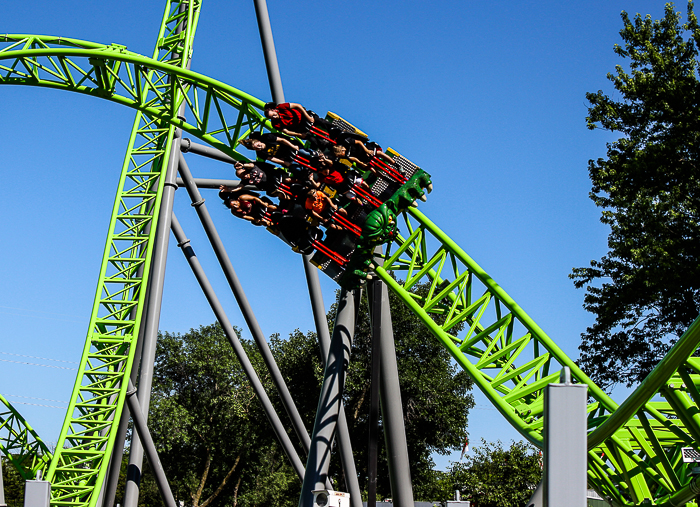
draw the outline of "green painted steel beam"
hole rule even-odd
[[[166,169],[173,139],[178,105],[185,101],[182,83],[174,72],[187,67],[201,3],[197,1],[167,1],[154,58],[136,57],[125,62],[115,56],[125,54],[125,48],[116,45],[104,46],[78,41],[46,37],[20,36],[0,53],[0,83],[45,86],[83,93],[124,103],[127,98],[119,96],[120,90],[129,95],[137,112],[134,122],[114,204],[86,341],[68,411],[46,478],[52,483],[52,505],[95,506],[114,444],[115,432],[124,404],[128,378],[133,364],[136,340],[141,326],[155,234]],[[60,45],[71,54],[51,52],[51,45]]]
[[[564,366],[571,368],[574,381],[588,386],[592,401],[589,407],[589,448],[596,459],[589,464],[592,486],[619,505],[635,505],[669,496],[686,488],[690,482],[683,463],[676,457],[681,446],[696,446],[697,401],[700,397],[694,382],[687,397],[674,391],[673,403],[650,401],[662,389],[667,389],[668,379],[685,377],[686,384],[692,379],[683,367],[697,348],[700,338],[698,322],[694,323],[644,383],[619,407],[576,366],[497,283],[456,244],[423,214],[412,208],[403,217],[401,232],[388,248],[382,264],[375,271],[403,300],[450,352],[494,405],[524,437],[537,445],[542,445],[543,390],[548,383],[558,381],[558,372]],[[429,291],[424,297],[409,293],[417,283],[426,283]]]
[[[700,343],[700,319],[698,317],[668,353],[640,385],[609,418],[589,435],[589,446],[595,446],[611,435],[623,424],[641,409],[650,399],[650,393],[654,394],[665,384],[678,369],[694,352]]]
[[[8,400],[0,394],[0,450],[25,480],[35,479],[38,470],[45,471],[53,455],[35,431]]]
[[[9,42],[8,46],[0,49],[0,84],[39,86],[80,93],[101,98],[136,109],[155,121],[163,121],[187,132],[238,160],[248,161],[247,157],[235,151],[238,141],[262,125],[269,125],[262,114],[262,101],[222,82],[153,58],[148,58],[128,51],[122,46],[102,46],[92,43],[59,37],[26,35],[0,35],[0,42]],[[170,94],[176,91],[182,95],[185,105],[185,116],[191,120],[180,119],[174,114]]]

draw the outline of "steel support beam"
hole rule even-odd
[[[271,402],[240,342],[228,318],[200,264],[192,247],[175,215],[173,213],[171,227],[179,246],[182,250],[203,292],[224,332],[232,346],[255,393],[262,405],[266,415],[286,455],[300,479],[304,477],[304,467]]]
[[[544,507],[585,507],[587,503],[586,499],[587,481],[587,399],[588,393],[586,384],[572,384],[569,367],[563,367],[559,384],[550,384],[545,388],[544,397]]]
[[[137,390],[134,386],[131,380],[129,380],[128,390],[126,394],[126,398],[135,428],[143,445],[161,495],[166,507],[177,507],[175,500],[169,485],[161,462],[158,455],[155,445],[148,429],[145,416],[141,410],[141,405],[136,394]]]
[[[198,189],[199,188],[218,189],[221,185],[229,187],[235,187],[241,184],[239,180],[216,179],[197,178],[193,179],[193,180]],[[184,187],[185,185],[184,181],[180,178],[177,178],[176,180],[178,187]]]
[[[124,452],[124,448],[130,417],[129,404],[125,404],[122,411],[119,422],[115,439],[115,443],[110,460],[107,477],[103,491],[102,503],[103,507],[112,507],[115,501],[116,495]],[[137,342],[137,348],[134,359],[134,364],[139,364],[141,359],[143,346],[143,327]],[[131,372],[129,381],[133,384],[137,380],[138,376],[139,368],[134,367]],[[137,273],[142,274],[142,267]]]
[[[169,240],[169,234],[176,184],[177,163],[179,159],[181,130],[176,128],[167,167],[153,254],[147,306],[148,312],[144,325],[143,345],[138,387],[139,399],[143,413],[148,414],[150,403],[150,393],[152,385],[157,336],[159,324]],[[138,439],[138,435],[133,434],[129,457],[129,464],[123,504],[126,507],[137,507],[143,459],[143,447]]]
[[[377,283],[370,283],[368,287],[368,302],[371,301],[370,312],[372,342],[371,347],[371,366],[370,375],[371,379],[370,394],[368,453],[368,475],[367,498],[367,507],[376,507],[377,468],[378,460],[379,418],[380,389],[381,347],[381,334],[380,329],[381,319],[373,317],[381,315],[381,285]]]
[[[309,292],[322,361],[325,369],[330,348],[331,339],[322,296],[318,274],[318,270],[310,261],[310,256],[304,256],[304,266]],[[344,405],[341,398],[341,408],[338,419],[336,435],[343,469],[350,499],[351,507],[362,507],[361,492],[352,448]],[[327,488],[332,489],[328,484],[331,479],[327,479]]]
[[[400,387],[389,301],[387,286],[380,280],[372,281],[373,290],[369,292],[371,309],[379,307],[379,314],[372,314],[373,329],[376,325],[379,331],[381,367],[380,372],[380,397],[383,426],[393,503],[399,507],[414,507],[410,469],[405,431]],[[380,302],[376,304],[375,297],[379,297]],[[376,283],[380,286],[375,289]]]
[[[26,480],[24,487],[24,507],[50,507],[51,497],[51,483],[41,479],[41,473],[39,473],[36,480]]]
[[[234,159],[217,149],[210,146],[199,144],[192,141],[188,138],[183,138],[181,144],[181,151],[184,153],[191,153],[231,164],[235,163]]]
[[[284,93],[279,70],[266,0],[254,0],[258,24],[266,65],[269,82],[273,101],[279,104],[285,102]],[[351,507],[361,507],[360,491],[344,409],[340,411],[339,426],[339,448],[347,485],[351,496]],[[319,280],[316,268],[310,262],[310,256],[303,255],[303,261],[317,331],[322,350],[322,357],[326,359],[329,346],[323,354],[323,331],[325,327],[326,343],[330,344],[330,340]]]
[[[229,257],[208,211],[205,202],[194,181],[184,156],[179,154],[179,171],[190,198],[205,231],[249,329],[259,349],[276,387],[284,407],[291,420],[294,429],[304,450],[308,454],[310,439],[309,435],[270,349],[235,271]]]
[[[533,494],[527,504],[527,507],[543,507],[543,493],[544,489],[542,480],[540,482],[533,493]]]
[[[700,494],[700,476],[696,476],[684,487],[673,494],[668,496],[668,499],[666,503],[659,503],[662,505],[669,507],[680,507],[685,506],[691,502],[696,500]]]
[[[285,102],[283,90],[272,32],[267,5],[265,0],[254,0],[256,14],[263,50],[271,93],[273,101],[279,104]]]
[[[350,357],[355,326],[356,312],[359,302],[360,290],[341,290],[335,324],[330,344],[330,348],[324,372],[324,379],[319,399],[311,444],[299,503],[299,507],[308,507],[313,502],[313,490],[324,489],[329,467],[333,441],[339,416],[346,372]]]
[[[6,503],[5,502],[4,487],[3,478],[3,467],[2,463],[3,459],[4,458],[0,457],[0,507],[7,507]]]

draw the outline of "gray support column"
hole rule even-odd
[[[266,0],[254,0],[256,13],[271,91],[272,98],[277,104],[285,102],[284,93],[279,70]],[[350,490],[352,507],[361,507],[361,499],[359,486],[344,409],[342,409],[338,420],[339,430],[339,447],[347,484]],[[310,256],[305,255],[303,260],[309,288],[319,342],[323,348],[324,327],[326,343],[330,343],[330,341],[318,276],[315,267],[309,262]],[[326,358],[328,353],[323,353],[322,357]]]
[[[156,343],[159,323],[169,239],[169,232],[175,191],[177,187],[176,180],[177,166],[179,159],[181,129],[176,129],[166,172],[164,187],[156,233],[151,269],[148,298],[148,313],[143,325],[145,329],[144,333],[142,357],[138,387],[139,398],[143,414],[148,414],[156,348]],[[136,434],[133,434],[132,440],[123,507],[136,507],[138,502],[139,488],[143,458],[143,448]]]
[[[530,499],[527,504],[527,507],[543,507],[543,482],[541,481],[538,485]]]
[[[51,483],[47,481],[42,480],[41,475],[41,471],[38,472],[36,480],[28,480],[25,482],[24,493],[24,507],[50,507],[51,493]]]
[[[562,371],[559,384],[550,384],[545,387],[544,400],[544,507],[585,507],[587,503],[586,497],[587,485],[587,386],[583,384],[572,384],[569,368],[565,366]]]
[[[372,342],[371,347],[371,383],[369,420],[368,465],[367,507],[376,507],[377,470],[378,460],[379,416],[379,406],[380,396],[379,392],[381,359],[381,334],[380,329],[381,319],[375,317],[381,316],[381,285],[371,282],[368,287],[368,299],[371,303],[370,313]]]
[[[130,379],[126,396],[126,400],[131,413],[135,428],[144,447],[163,501],[167,507],[177,507],[176,503],[166,477],[154,443],[147,426],[146,418],[142,412],[136,392],[138,392]]]
[[[104,485],[103,507],[113,507],[121,469],[121,465],[123,458],[123,451],[130,418],[130,412],[127,404],[125,404],[122,412],[120,421],[118,426],[116,440],[110,460],[106,484]]]
[[[322,358],[325,368],[325,362],[327,358],[331,341],[323,298],[318,275],[318,269],[310,261],[312,255],[303,255],[303,262],[314,320]]]
[[[192,141],[188,138],[182,138],[181,149],[183,153],[192,153],[228,163],[234,164],[235,160],[231,157],[217,149],[210,146],[199,144]]]
[[[201,266],[189,241],[186,236],[175,215],[173,213],[171,227],[179,246],[182,250],[203,292],[234,350],[255,393],[260,401],[272,427],[283,449],[299,477],[304,478],[304,467],[295,450],[290,439],[260,381],[235,332]]]
[[[270,349],[238,278],[228,255],[206,207],[205,202],[193,180],[191,173],[183,155],[180,154],[179,170],[188,193],[223,271],[249,329],[260,351],[281,399],[283,405],[290,418],[293,427],[306,453],[308,453],[310,442],[310,437]]]
[[[263,50],[270,87],[273,100],[278,104],[285,102],[283,89],[276,54],[266,1],[264,0],[254,0],[256,14]]]
[[[0,507],[7,507],[6,503],[5,502],[4,487],[3,478],[3,466],[2,462],[4,458],[0,457]]]
[[[235,187],[240,184],[240,180],[216,179],[200,178],[196,178],[193,180],[197,187],[200,188],[218,189],[221,185]],[[176,182],[177,182],[178,187],[184,187],[185,185],[181,178],[177,178]]]
[[[311,256],[304,256],[303,260],[312,309],[322,361],[325,369],[331,341],[318,275],[318,270],[309,260]],[[338,419],[336,433],[341,460],[350,499],[351,507],[362,507],[361,494],[352,448],[344,405],[341,398],[341,408]],[[327,484],[331,480],[327,478]]]
[[[113,507],[120,474],[124,448],[130,415],[128,404],[124,404],[115,439],[115,443],[110,460],[106,483],[103,489],[104,495],[102,499],[102,503],[103,507]],[[131,373],[129,382],[134,383],[138,377],[139,365],[141,360],[143,345],[143,327],[137,342],[137,347],[134,358],[134,366]],[[138,270],[142,274],[142,268]]]
[[[262,0],[254,0],[256,13],[271,91],[272,99],[277,103],[285,102],[284,94],[275,49],[266,1]],[[346,479],[350,490],[352,507],[361,507],[359,500],[359,487],[344,410],[341,409],[339,423],[339,447]],[[330,343],[330,339],[321,294],[320,285],[315,267],[309,262],[310,256],[305,255],[303,260],[309,288],[319,342],[323,344],[323,329],[325,328],[326,343]],[[326,353],[321,356],[326,358]]]
[[[349,361],[354,333],[356,311],[359,301],[359,290],[342,290],[338,303],[338,309],[329,352],[324,372],[324,379],[319,399],[311,444],[299,503],[299,507],[309,507],[313,500],[312,490],[324,489],[329,467],[332,445],[340,410],[346,372]]]
[[[336,432],[336,437],[346,484],[350,498],[350,507],[362,507],[362,496],[359,484],[349,433],[344,405],[341,397]],[[327,478],[327,484],[331,480]]]
[[[379,318],[381,367],[380,374],[380,390],[381,410],[392,494],[393,503],[399,507],[414,507],[411,478],[404,424],[403,412],[390,309],[387,286],[382,282],[378,279],[371,284],[381,284],[377,294],[370,292],[372,298],[379,296],[381,300],[381,311],[379,315],[372,315],[373,324]],[[370,306],[374,309],[374,301],[370,301]]]

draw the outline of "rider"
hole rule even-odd
[[[268,133],[262,134],[258,132],[252,132],[247,139],[240,140],[240,143],[247,148],[256,151],[257,157],[263,160],[287,167],[292,165],[294,156],[301,146],[294,143],[285,137],[272,133]]]
[[[324,224],[328,229],[341,229],[341,227],[332,221],[332,214],[337,211],[337,212],[345,216],[346,212],[343,208],[339,210],[337,205],[323,192],[319,190],[313,189],[308,192],[304,205],[309,214],[313,218]]]
[[[245,191],[235,192],[235,189],[221,185],[219,194],[224,200],[223,204],[230,209],[233,215],[251,222],[255,225],[262,226],[268,226],[273,225],[266,216],[266,212],[278,209],[268,198],[261,198]]]
[[[243,185],[252,185],[272,196],[276,195],[278,191],[279,185],[284,179],[284,172],[270,164],[260,161],[244,163],[237,161],[234,165],[236,171],[236,175],[240,178]]]
[[[288,103],[276,104],[273,102],[265,103],[264,110],[264,115],[268,118],[275,129],[289,136],[295,137],[304,138],[308,132],[310,126],[314,124],[315,118],[307,112],[305,108],[299,104],[295,103]]]

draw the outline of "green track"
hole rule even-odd
[[[18,412],[4,397],[0,395],[0,430],[2,451],[24,479],[34,479],[38,470],[44,470],[52,458],[52,454],[37,434]]]
[[[0,84],[47,87],[96,96],[137,110],[114,204],[89,329],[66,419],[53,456],[5,398],[0,400],[7,409],[0,413],[0,449],[32,474],[41,469],[52,483],[52,505],[94,506],[105,475],[124,398],[141,323],[164,175],[175,128],[181,129],[237,159],[246,160],[236,149],[238,141],[265,122],[261,114],[263,102],[230,86],[186,69],[202,2],[167,2],[153,58],[144,57],[117,45],[104,45],[60,37],[25,35],[0,35]],[[700,447],[700,359],[691,357],[700,342],[700,324],[695,322],[649,377],[621,406],[615,403],[582,372],[531,319],[460,247],[420,212],[412,208],[404,215],[400,236],[388,247],[382,264],[375,271],[419,317],[509,422],[529,441],[542,446],[543,387],[558,380],[561,368],[568,365],[576,382],[589,385],[589,484],[616,505],[683,505],[694,498],[698,487],[680,457],[680,447]],[[422,298],[409,292],[419,282],[429,282],[429,292]],[[185,108],[184,119],[176,115],[181,103]]]
[[[421,319],[471,377],[499,411],[526,438],[536,445],[542,446],[544,386],[558,381],[560,371],[565,365],[570,368],[575,382],[587,384],[591,401],[588,406],[589,484],[616,505],[641,505],[647,498],[657,505],[683,505],[694,498],[697,487],[680,455],[680,447],[696,447],[700,436],[698,409],[700,398],[696,384],[700,384],[700,358],[690,358],[700,342],[700,322],[696,321],[642,385],[619,407],[578,368],[496,282],[491,278],[456,244],[419,211],[413,209],[403,217],[403,234],[389,248],[382,266],[376,268],[377,273]],[[409,291],[416,283],[428,281],[430,289],[425,297],[416,297]],[[449,332],[462,324],[464,331],[458,335]],[[650,401],[659,392],[667,401]]]

